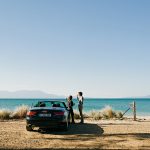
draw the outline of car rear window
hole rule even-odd
[[[66,108],[65,104],[63,102],[53,101],[41,101],[37,103],[34,107],[57,107]]]

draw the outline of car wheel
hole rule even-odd
[[[33,131],[32,125],[26,125],[26,130],[29,131]]]

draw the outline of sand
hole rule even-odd
[[[137,121],[133,121],[129,119],[124,120],[99,120],[101,121],[85,120],[85,124],[81,124],[77,123],[76,124],[72,124],[67,132],[59,131],[55,130],[43,131],[38,131],[38,128],[33,132],[26,131],[25,127],[26,123],[25,120],[18,120],[0,121],[0,149],[150,149],[150,120],[145,120],[141,119]]]

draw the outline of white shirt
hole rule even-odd
[[[83,96],[78,96],[77,99],[78,97],[79,105],[83,105],[83,98],[84,100]]]

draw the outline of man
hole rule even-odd
[[[78,102],[78,107],[80,115],[81,121],[80,123],[84,123],[83,112],[83,103],[84,99],[83,94],[82,92],[78,92],[77,98]]]

